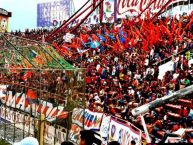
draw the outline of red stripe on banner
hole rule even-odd
[[[46,113],[49,108],[50,107],[45,106],[43,111],[42,112],[45,116],[46,114]]]
[[[58,118],[63,119],[67,118],[68,116],[68,112],[61,111],[63,112],[60,113],[62,114],[58,116]]]
[[[43,105],[40,104],[38,107],[37,112],[40,113],[41,113],[41,108],[42,110]]]

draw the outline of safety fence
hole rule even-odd
[[[58,69],[35,69],[4,68],[0,68],[0,103],[1,107],[0,112],[0,137],[6,140],[10,143],[13,143],[19,141],[27,136],[32,136],[38,138],[39,141],[45,144],[53,145],[57,145],[66,140],[71,126],[71,117],[73,109],[79,107],[84,107],[85,97],[85,69],[74,69],[70,70]]]

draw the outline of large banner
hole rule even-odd
[[[62,24],[64,20],[67,20],[70,16],[70,9],[71,1],[69,0],[63,0],[59,1],[54,1],[45,3],[41,3],[37,5],[37,27],[56,27]]]
[[[20,129],[23,130],[23,129],[27,132],[28,132],[33,135],[34,133],[34,124],[37,127],[38,124],[39,123],[34,121],[34,118],[30,117],[30,115],[25,115],[21,113],[18,111],[14,111],[9,108],[5,108],[4,106],[1,106],[0,111],[0,118],[4,120],[5,122],[14,123],[15,123],[15,127]]]
[[[140,131],[139,129],[138,132],[134,131],[131,126],[130,126],[127,124],[123,124],[123,123],[113,119],[111,119],[109,133],[109,141],[117,141],[122,145],[130,145],[132,140],[134,140],[137,145],[139,145],[141,140]]]
[[[61,118],[67,118],[68,114],[68,112],[62,110],[65,108],[62,106],[53,107],[53,105],[48,105],[52,103],[42,103],[44,102],[40,100],[38,101],[41,101],[41,104],[39,104],[38,105],[37,100],[33,101],[30,99],[29,95],[34,94],[35,94],[34,91],[29,91],[31,92],[26,94],[22,93],[14,93],[11,91],[6,91],[5,85],[0,85],[0,99],[3,104],[5,104],[10,107],[19,109],[20,110],[28,113],[32,112],[32,114],[36,116],[41,113],[42,113],[46,116],[47,120],[51,121],[56,119],[56,117]]]
[[[109,127],[110,125],[111,116],[108,116],[104,114],[103,117],[102,122],[100,128],[100,132],[99,133],[101,137],[102,141],[102,144],[105,145],[107,144],[108,140]]]
[[[99,113],[90,111],[91,110],[86,109],[84,115],[84,129],[89,130],[99,130],[100,128],[101,120],[102,122],[103,113]]]
[[[25,132],[29,132],[32,136],[34,133],[34,127],[38,128],[38,121],[34,121],[36,120],[28,115],[23,114],[18,111],[14,111],[7,107],[6,109],[4,106],[1,106],[0,111],[0,117],[2,121],[2,118],[5,122],[14,123],[15,123],[15,127],[25,131]],[[55,145],[59,145],[64,141],[66,140],[67,130],[65,128],[58,125],[53,126],[48,123],[45,123],[44,132],[44,143],[46,143],[49,145],[53,145],[54,143],[54,136],[55,138]]]
[[[108,23],[113,23],[116,18],[126,18],[126,16],[130,17],[137,16],[141,14],[141,17],[143,17],[148,13],[146,12],[150,12],[150,18],[154,14],[158,12],[163,8],[163,10],[162,12],[168,7],[175,3],[183,1],[183,2],[187,2],[189,0],[153,0],[155,1],[151,0],[104,0],[103,5],[103,22]]]
[[[55,125],[53,126],[48,123],[45,123],[44,134],[44,143],[48,144],[49,145],[53,145],[54,143],[54,136],[55,138],[55,145],[62,145],[60,144],[68,138],[66,138],[67,136],[67,129],[61,126],[57,125]]]
[[[154,0],[155,1],[149,0],[117,0],[117,8],[116,10],[117,18],[124,18],[126,15],[131,16],[137,16],[143,12],[144,15],[147,11],[150,11],[151,14],[159,12],[162,8],[166,9],[166,7],[167,7],[174,3],[181,1],[188,1],[186,0]]]
[[[69,140],[75,144],[79,144],[80,138],[80,132],[83,128],[83,121],[84,109],[75,108],[73,111],[72,116],[72,122],[71,129],[69,133],[69,137],[68,135]]]

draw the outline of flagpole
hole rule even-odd
[[[151,143],[151,141],[147,128],[143,115],[140,115],[143,127],[143,128],[145,132],[146,138],[147,143]]]

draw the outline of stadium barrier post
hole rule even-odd
[[[40,145],[43,145],[44,135],[44,124],[45,116],[46,115],[42,114],[40,116],[40,142],[39,140]]]

